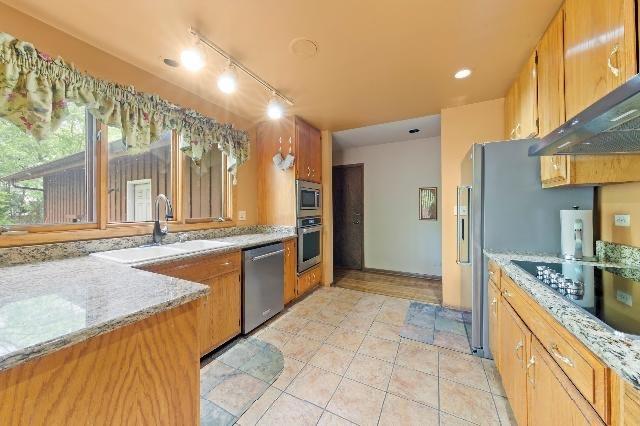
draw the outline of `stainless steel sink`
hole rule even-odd
[[[190,241],[161,246],[155,245],[94,253],[91,255],[123,264],[132,264],[190,254],[225,247],[232,246],[232,243],[210,240],[194,240]]]

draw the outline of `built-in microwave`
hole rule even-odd
[[[298,272],[300,273],[320,263],[322,252],[322,221],[320,217],[306,217],[297,220],[298,246]]]
[[[297,205],[297,218],[308,217],[322,216],[322,204],[321,185],[317,183],[299,180],[296,180],[296,189],[297,195],[296,199]]]

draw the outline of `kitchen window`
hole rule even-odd
[[[6,120],[0,120],[0,202],[0,226],[9,229],[22,229],[43,225],[53,225],[88,224],[96,222],[95,199],[95,131],[95,122],[85,108],[70,104],[68,108],[68,115],[57,130],[44,140],[38,141],[33,137]]]
[[[230,177],[227,172],[226,157],[221,151],[214,147],[210,152],[204,154],[199,167],[187,159],[183,177],[185,184],[185,217],[188,222],[197,222],[215,220],[224,220],[229,218],[228,206],[230,201]]]

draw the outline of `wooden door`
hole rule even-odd
[[[528,346],[532,334],[503,297],[499,304],[499,354],[500,366],[499,371],[502,378],[504,388],[518,425],[525,425],[527,421],[526,371],[526,361]]]
[[[538,135],[538,119],[537,96],[537,52],[534,51],[528,60],[521,72],[518,79],[517,90],[516,116],[517,120],[515,133],[517,139],[528,138]]]
[[[364,203],[363,194],[364,164],[355,164],[353,165],[337,166],[333,167],[333,207],[334,229],[333,247],[334,251],[334,265],[339,268],[357,269],[362,270],[364,266]]]
[[[321,183],[322,173],[322,154],[321,133],[319,130],[309,126],[307,130],[308,132],[308,150],[306,158],[312,174],[308,180],[319,183]]]
[[[298,118],[295,118],[295,142],[297,155],[296,160],[296,179],[307,181],[311,179],[311,165],[309,159],[309,126],[305,122]]]
[[[637,71],[636,57],[635,0],[565,0],[564,50],[566,118],[570,119],[634,75]]]
[[[213,303],[209,304],[210,308],[211,334],[212,347],[217,347],[239,334],[241,330],[241,292],[240,271],[235,271],[212,279],[208,284],[211,288],[210,299]]]
[[[489,280],[488,290],[489,302],[489,340],[490,350],[497,366],[499,366],[499,320],[499,316],[500,293],[493,281]]]
[[[287,304],[296,298],[297,294],[296,285],[297,261],[297,247],[296,240],[292,239],[284,242],[284,248],[285,252],[284,261],[284,303]]]
[[[527,381],[528,425],[600,425],[604,424],[598,415],[558,366],[536,338],[532,338],[530,353],[527,364]]]
[[[516,99],[518,88],[518,84],[517,79],[510,88],[505,98],[505,138],[509,140],[516,139],[516,121],[517,123],[516,114],[516,105],[517,99]]]

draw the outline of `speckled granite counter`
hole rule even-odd
[[[196,299],[206,294],[208,290],[206,286],[137,269],[133,267],[112,262],[92,256],[81,255],[70,259],[45,261],[0,268],[0,371],[8,369],[26,361],[54,352],[60,349],[110,331]],[[212,250],[179,256],[186,257],[208,253],[222,253],[294,238],[297,234],[291,229],[279,231],[236,235],[214,238],[234,245]],[[38,260],[46,260],[42,246],[34,246]],[[102,243],[101,248],[110,249],[118,247],[115,239],[110,244]],[[31,247],[20,247],[20,255],[29,255]],[[14,254],[12,259],[19,261],[19,257]],[[160,263],[156,261],[143,264]]]
[[[636,389],[640,389],[640,340],[633,340],[627,337],[619,335],[600,321],[550,289],[511,261],[516,260],[539,262],[557,262],[563,260],[555,256],[496,252],[485,250],[485,255],[496,262],[511,279],[525,291],[571,333],[613,370],[634,385]],[[592,262],[580,262],[578,263],[600,266],[624,267],[629,268],[629,264]]]

